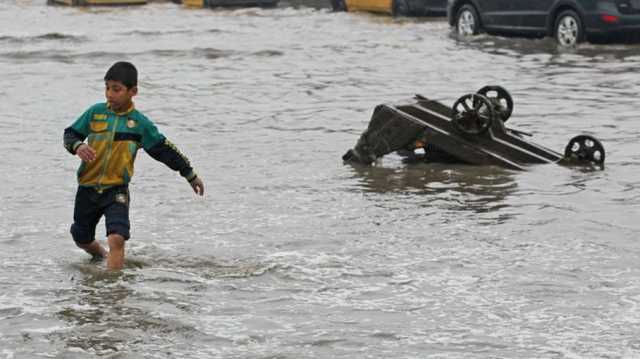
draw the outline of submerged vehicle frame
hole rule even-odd
[[[529,133],[509,128],[505,124],[513,111],[513,100],[507,91],[499,86],[485,86],[477,92],[461,96],[452,107],[416,94],[414,103],[403,105],[380,105],[375,108],[367,129],[363,132],[354,148],[349,150],[343,157],[344,161],[369,165],[386,154],[396,152],[413,157],[414,151],[420,148],[424,149],[424,154],[420,159],[433,162],[454,162],[481,165],[494,165],[517,170],[524,170],[528,165],[549,163],[589,165],[604,168],[605,152],[601,143],[590,135],[580,135],[571,139],[562,154],[524,139]]]

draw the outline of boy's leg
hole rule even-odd
[[[102,259],[107,257],[108,253],[108,252],[99,242],[95,240],[87,244],[76,243],[76,245],[84,250],[89,254],[95,259]]]
[[[95,239],[95,228],[102,214],[101,210],[96,202],[96,192],[91,188],[79,187],[76,195],[74,209],[74,222],[71,227],[70,231],[77,246],[83,249],[95,258],[101,258],[106,257],[107,252]]]
[[[112,271],[121,270],[124,266],[125,240],[123,236],[114,233],[108,236],[109,252],[107,258],[107,269]]]
[[[129,239],[130,233],[129,210],[129,200],[130,202],[128,188],[125,186],[109,189],[109,194],[104,198],[105,202],[104,212],[109,246],[109,254],[107,258],[107,268],[110,270],[121,270],[124,266],[125,242]]]

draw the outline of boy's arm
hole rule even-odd
[[[173,170],[179,172],[181,176],[186,179],[197,194],[202,195],[204,191],[204,184],[194,171],[187,157],[180,152],[177,147],[162,135],[153,123],[148,123],[144,131],[142,142],[143,147],[148,154],[154,159],[163,163]]]
[[[78,148],[85,140],[89,133],[89,122],[91,118],[92,113],[91,109],[88,109],[70,126],[64,130],[63,141],[64,146],[67,151],[74,155],[75,155]]]
[[[64,130],[64,134],[63,138],[64,146],[67,150],[71,154],[75,155],[77,149],[83,142],[86,137],[72,128],[73,127],[69,127]]]
[[[196,178],[197,176],[190,164],[188,158],[181,153],[174,144],[164,137],[158,143],[147,149],[144,150],[154,159],[163,163],[173,170],[179,172],[181,176],[190,182]]]

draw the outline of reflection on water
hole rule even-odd
[[[103,265],[89,264],[71,266],[77,272],[72,287],[58,293],[64,303],[55,316],[68,323],[70,329],[53,333],[48,336],[55,341],[61,341],[70,352],[82,351],[102,355],[121,353],[150,355],[147,351],[141,352],[138,347],[147,340],[163,341],[170,351],[164,352],[161,345],[156,351],[164,354],[191,347],[191,340],[202,343],[223,340],[217,336],[205,333],[192,322],[207,310],[209,299],[200,298],[210,290],[209,281],[249,278],[262,275],[274,269],[276,265],[264,265],[247,261],[227,263],[203,257],[178,256],[159,258],[151,265],[139,256],[128,258],[124,271],[117,273],[107,272]],[[199,352],[202,348],[192,348]],[[211,349],[204,348],[205,352]]]
[[[195,301],[201,292],[207,292],[208,280],[217,279],[249,278],[262,275],[276,268],[276,265],[266,265],[244,261],[237,263],[226,263],[207,258],[180,256],[159,258],[151,265],[137,255],[127,259],[124,271],[115,273],[106,271],[103,265],[92,263],[71,266],[76,272],[73,287],[59,292],[65,304],[57,313],[57,317],[69,324],[70,330],[53,333],[51,337],[64,341],[67,348],[75,348],[98,354],[105,354],[127,352],[128,347],[138,345],[142,337],[158,335],[183,338],[208,337],[194,326],[180,318],[196,315],[201,310]]]
[[[99,355],[116,353],[124,349],[132,333],[125,333],[129,330],[143,325],[140,320],[149,316],[147,312],[127,305],[127,300],[133,292],[127,286],[125,281],[133,279],[131,275],[125,275],[120,272],[109,272],[96,264],[74,265],[79,272],[74,282],[74,286],[66,291],[66,305],[56,313],[58,317],[69,324],[71,330],[56,334],[65,344],[66,348],[71,349],[76,348],[88,352],[94,352]]]
[[[69,330],[54,332],[49,336],[65,343],[65,347],[73,352],[80,349],[87,353],[94,353],[98,355],[129,352],[147,336],[169,336],[175,338],[191,338],[200,334],[194,326],[183,321],[173,313],[188,313],[193,310],[190,305],[171,294],[171,287],[167,286],[167,293],[155,291],[135,290],[138,283],[145,280],[143,274],[130,271],[132,260],[128,260],[124,272],[113,273],[90,264],[73,267],[79,271],[78,278],[74,280],[74,287],[65,290],[64,307],[57,312],[57,317],[69,324]],[[148,305],[155,301],[156,305]]]
[[[390,192],[408,193],[428,199],[438,200],[444,198],[449,200],[446,205],[450,209],[469,210],[481,213],[504,208],[507,197],[517,189],[513,171],[491,166],[477,166],[431,163],[414,163],[398,168],[375,166],[350,165],[358,181],[360,187],[366,191],[385,193]]]
[[[452,31],[449,35],[451,39],[461,46],[469,47],[489,54],[513,56],[519,57],[529,55],[541,55],[561,61],[573,57],[570,55],[579,55],[585,58],[602,59],[612,59],[623,60],[626,58],[637,58],[640,54],[640,41],[615,41],[606,44],[598,43],[583,43],[576,47],[567,47],[559,46],[555,40],[549,37],[541,38],[512,37],[501,35],[495,36],[487,34],[482,34],[470,38],[466,37],[460,37],[457,33]]]
[[[73,330],[59,334],[66,344],[66,348],[77,348],[87,351],[93,351],[97,354],[106,354],[120,351],[125,347],[129,336],[126,330],[146,327],[142,320],[150,315],[139,308],[133,308],[126,305],[126,301],[131,292],[128,288],[118,283],[120,279],[116,277],[108,280],[101,280],[89,279],[79,282],[74,298],[78,302],[57,312],[59,318],[69,323]],[[145,329],[149,329],[148,325]]]

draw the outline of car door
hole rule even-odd
[[[447,9],[447,0],[426,0],[426,10],[431,13],[445,14]]]
[[[482,21],[484,27],[489,29],[494,28],[498,29],[508,27],[513,23],[512,12],[512,0],[478,0],[479,11],[479,15]]]
[[[512,0],[515,27],[522,31],[531,32],[535,32],[544,31],[546,27],[548,17],[550,16],[551,9],[555,1],[556,0]]]

